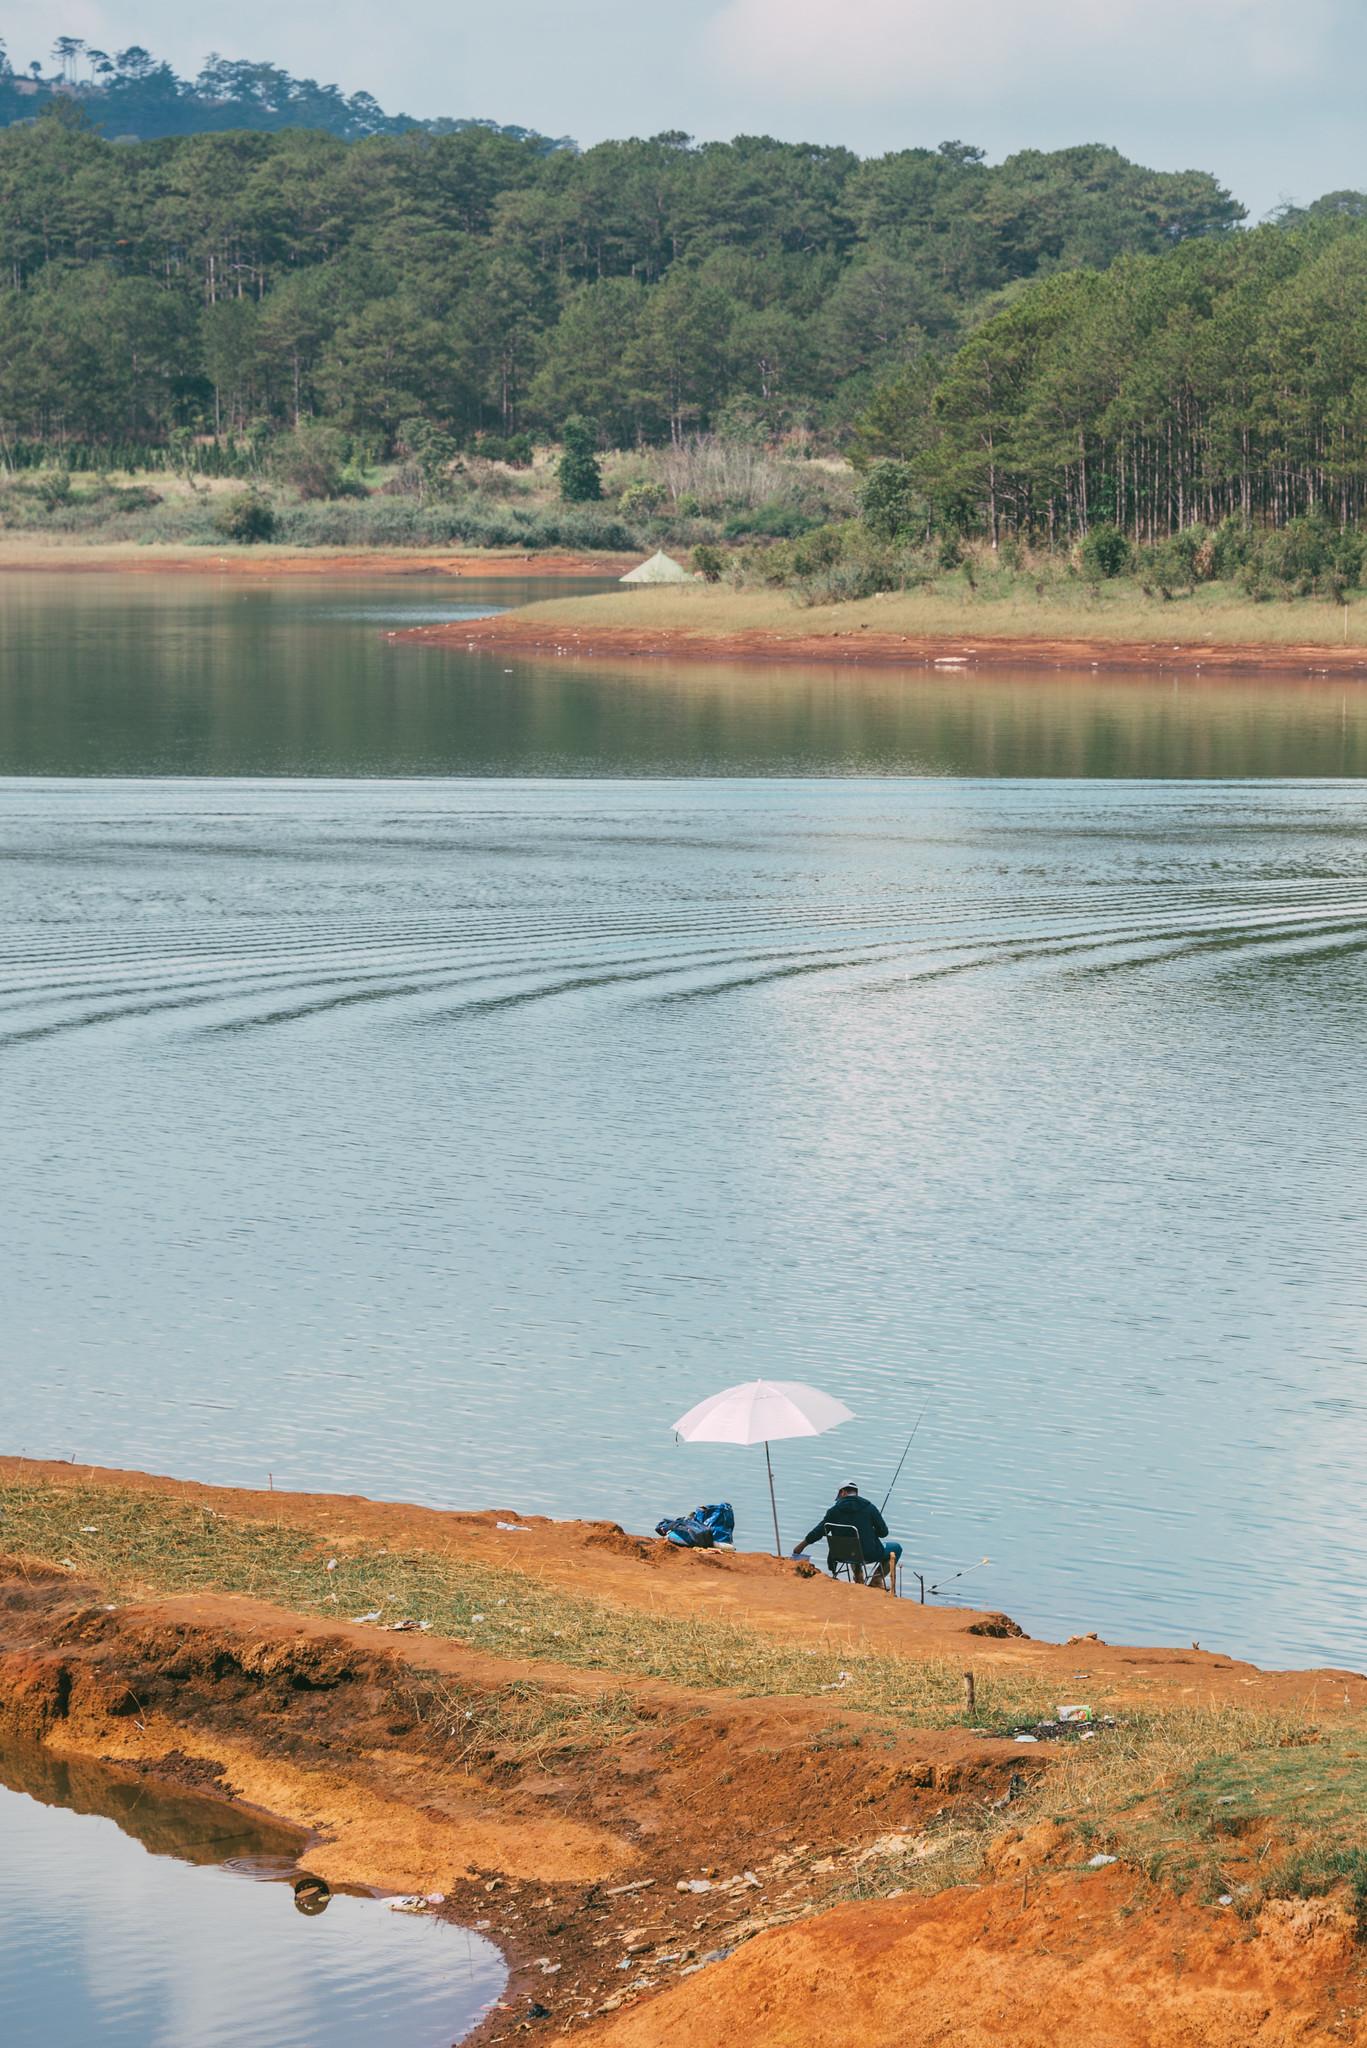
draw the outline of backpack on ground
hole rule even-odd
[[[689,1516],[663,1519],[656,1525],[656,1533],[681,1547],[704,1548],[732,1544],[735,1524],[734,1511],[730,1503],[697,1506]]]

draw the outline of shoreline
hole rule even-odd
[[[619,575],[634,562],[634,557],[565,551],[531,554],[511,550],[413,549],[306,548],[260,543],[244,547],[122,542],[48,542],[0,534],[0,573],[200,573],[204,575],[382,577],[442,575],[454,578],[584,578]]]
[[[711,585],[548,598],[485,618],[391,628],[388,640],[544,660],[614,660],[629,665],[673,662],[779,668],[791,666],[929,671],[945,677],[977,671],[1022,670],[1229,677],[1288,676],[1367,680],[1367,642],[1230,638],[1201,633],[1180,617],[1163,623],[1187,637],[1141,637],[1096,631],[1060,630],[1057,614],[1039,632],[1002,632],[916,620],[918,600],[874,600],[786,613],[785,623],[710,626],[704,614],[720,605]],[[173,543],[59,541],[0,534],[0,588],[6,575],[108,574],[269,581],[443,578],[458,581],[615,580],[636,561],[633,555],[570,551],[312,548],[269,544],[204,547]],[[724,609],[771,610],[759,593],[726,594]],[[902,604],[912,630],[897,630],[886,617]],[[630,607],[638,623],[619,624],[604,611]],[[702,624],[686,614],[703,611]]]
[[[683,626],[577,625],[556,605],[557,618],[537,616],[545,608],[536,605],[490,618],[402,628],[392,634],[396,640],[550,659],[624,659],[638,662],[691,661],[732,664],[904,668],[942,673],[1007,668],[1226,675],[1291,674],[1367,678],[1367,647],[1306,643],[1129,640],[1092,636],[994,635],[989,632],[907,634],[856,627],[788,633],[758,626],[717,633]]]
[[[1367,2019],[1367,1960],[1338,1897],[1271,1898],[1243,1918],[1157,1884],[1127,1853],[1089,1863],[1088,1837],[1059,1822],[1070,1772],[1107,1764],[1105,1723],[1091,1747],[1012,1736],[1046,1702],[1081,1698],[1127,1723],[1262,1728],[1270,1717],[1312,1748],[1271,1751],[1315,1764],[1315,1743],[1355,1741],[1367,1715],[1367,1677],[1341,1671],[1263,1672],[1217,1652],[1032,1641],[1001,1614],[896,1601],[760,1553],[686,1552],[605,1523],[555,1522],[507,1508],[467,1514],[337,1496],[211,1487],[138,1473],[0,1458],[0,1721],[62,1755],[108,1761],[244,1802],[310,1832],[309,1866],[330,1881],[447,1895],[438,1916],[484,1931],[508,1956],[510,1989],[471,2041],[492,2048],[545,2019],[598,2048],[669,2048],[738,2031],[759,2048],[830,2048],[832,1999],[864,2048],[896,2048],[962,2007],[955,2048],[1034,2048],[1071,2027],[1076,2037],[1177,2048],[1197,2012],[1207,2048],[1281,2048],[1351,2006]],[[1260,1868],[1269,1836],[1221,1849],[1220,1872]],[[976,1875],[923,1875],[980,1841]],[[1191,1959],[1175,2000],[1169,1956],[1179,1948]],[[964,1670],[977,1673],[978,1708],[964,1714]]]

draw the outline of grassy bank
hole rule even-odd
[[[1180,645],[1346,646],[1367,650],[1367,594],[1354,594],[1344,606],[1309,597],[1271,604],[1256,602],[1233,586],[1212,584],[1171,603],[1122,581],[1095,587],[1067,578],[1043,585],[1004,569],[970,583],[956,571],[917,589],[822,605],[800,604],[789,591],[700,584],[655,587],[581,598],[556,599],[521,610],[516,617],[527,625],[578,631],[643,629],[664,635],[722,638],[751,635],[790,639],[871,633],[919,639],[930,637],[1132,642]]]
[[[195,1505],[109,1488],[0,1486],[0,1550],[78,1571],[121,1597],[212,1591],[266,1599],[298,1612],[344,1619],[372,1616],[383,1626],[406,1622],[503,1656],[660,1680],[704,1691],[726,1689],[757,1698],[839,1693],[841,1703],[904,1717],[919,1726],[947,1727],[963,1723],[963,1670],[946,1662],[873,1654],[851,1640],[820,1649],[790,1647],[758,1631],[715,1620],[658,1613],[647,1619],[525,1575],[465,1559],[451,1552],[328,1545],[297,1526],[233,1518]],[[1005,1673],[980,1680],[975,1724],[987,1729],[1024,1724],[1051,1710],[1052,1691],[1028,1674]]]
[[[534,1760],[543,1750],[593,1752],[639,1724],[633,1690],[646,1677],[693,1691],[701,1710],[718,1698],[815,1699],[874,1717],[869,1728],[1007,1733],[1053,1717],[1059,1680],[1025,1667],[979,1664],[976,1712],[966,1717],[961,1656],[955,1661],[871,1650],[855,1638],[811,1647],[726,1620],[599,1601],[536,1575],[460,1555],[455,1543],[393,1548],[254,1514],[235,1515],[183,1497],[112,1485],[21,1483],[0,1485],[0,1554],[66,1570],[116,1601],[191,1593],[254,1596],[303,1615],[413,1626],[398,1638],[421,1674],[420,1630],[512,1660],[506,1682],[475,1697],[427,1672],[414,1692],[413,1714],[464,1728],[477,1751]],[[1036,1744],[1020,1755],[1050,1767],[1020,1799],[958,1799],[921,1835],[881,1840],[855,1864],[858,1892],[937,1891],[1009,1872],[1022,1826],[1056,1863],[1084,1865],[1094,1856],[1116,1859],[1143,1881],[1251,1918],[1270,1900],[1340,1894],[1367,1931],[1367,1722],[1325,1678],[1322,1702],[1269,1712],[1250,1677],[1250,1704],[1194,1704],[1176,1694],[1139,1712],[1114,1699],[1115,1715],[1084,1740]],[[610,1683],[579,1695],[556,1686],[551,1666],[606,1676]],[[1109,1704],[1093,1673],[1086,1692],[1098,1714]]]

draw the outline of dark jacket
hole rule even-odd
[[[821,1540],[831,1523],[850,1524],[858,1531],[862,1553],[866,1562],[881,1566],[887,1561],[882,1541],[890,1532],[880,1509],[861,1495],[848,1495],[837,1499],[804,1539],[804,1547]]]

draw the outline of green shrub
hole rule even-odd
[[[1347,587],[1354,588],[1361,586],[1364,562],[1367,557],[1367,538],[1359,529],[1351,528],[1338,533],[1333,550],[1333,569],[1336,579]]]
[[[788,560],[795,575],[801,577],[811,576],[838,563],[847,552],[847,534],[841,527],[832,525],[813,530],[788,552]]]
[[[457,450],[453,439],[441,427],[421,416],[413,416],[402,421],[398,427],[397,445],[406,458],[404,482],[421,497],[448,495],[454,484],[453,468],[456,462]]]
[[[1213,557],[1213,546],[1202,528],[1191,528],[1173,535],[1147,551],[1141,559],[1153,584],[1167,597],[1178,590],[1190,591],[1209,572]]]
[[[621,510],[648,517],[659,512],[667,501],[668,493],[664,484],[653,478],[639,478],[626,486],[620,495]]]
[[[700,543],[693,548],[691,558],[694,569],[709,583],[714,584],[720,581],[725,567],[726,558],[721,549],[712,544]]]
[[[294,486],[304,500],[323,500],[363,494],[364,487],[346,473],[351,451],[346,437],[336,429],[315,423],[303,423],[278,443],[272,452],[271,467],[276,475]]]
[[[476,437],[472,451],[486,461],[501,463],[513,468],[522,469],[531,467],[534,457],[534,444],[530,434],[521,433],[507,436],[481,434]]]
[[[784,540],[796,538],[812,530],[822,523],[820,519],[792,505],[770,500],[752,510],[738,512],[724,523],[723,537],[733,540],[754,536]]]
[[[1131,549],[1129,541],[1119,528],[1111,524],[1101,524],[1091,529],[1083,541],[1080,552],[1082,571],[1091,582],[1112,579],[1124,574],[1131,564]]]
[[[562,454],[557,468],[561,498],[568,503],[589,503],[599,501],[602,495],[601,472],[596,450],[598,437],[595,423],[577,414],[566,421],[562,430]]]
[[[106,484],[99,493],[92,495],[98,508],[123,516],[149,510],[164,503],[162,494],[149,486],[133,485],[121,487]]]
[[[1248,595],[1258,597],[1263,595],[1308,596],[1319,593],[1340,601],[1347,591],[1361,582],[1367,541],[1357,529],[1342,530],[1321,514],[1296,517],[1281,528],[1247,532],[1240,550],[1237,578]]]
[[[915,474],[910,464],[889,459],[875,462],[867,473],[859,493],[860,513],[866,528],[879,540],[890,542],[910,536],[926,524],[926,505],[915,483]]]
[[[257,492],[249,490],[237,494],[223,503],[215,512],[213,524],[217,532],[230,541],[246,544],[270,541],[275,535],[277,528],[277,515],[270,501]]]
[[[882,553],[842,560],[800,578],[795,587],[799,602],[808,606],[856,601],[904,587],[903,578],[894,556]]]
[[[1233,581],[1247,560],[1253,547],[1254,537],[1251,527],[1241,519],[1230,517],[1223,521],[1210,537],[1211,551],[1211,575],[1217,581]]]
[[[282,507],[277,516],[277,539],[297,546],[380,547],[500,547],[527,550],[550,548],[629,550],[638,544],[632,529],[605,509],[591,505],[550,507],[538,512],[519,505],[486,504],[475,498],[453,501],[374,496],[362,503],[310,503]]]

